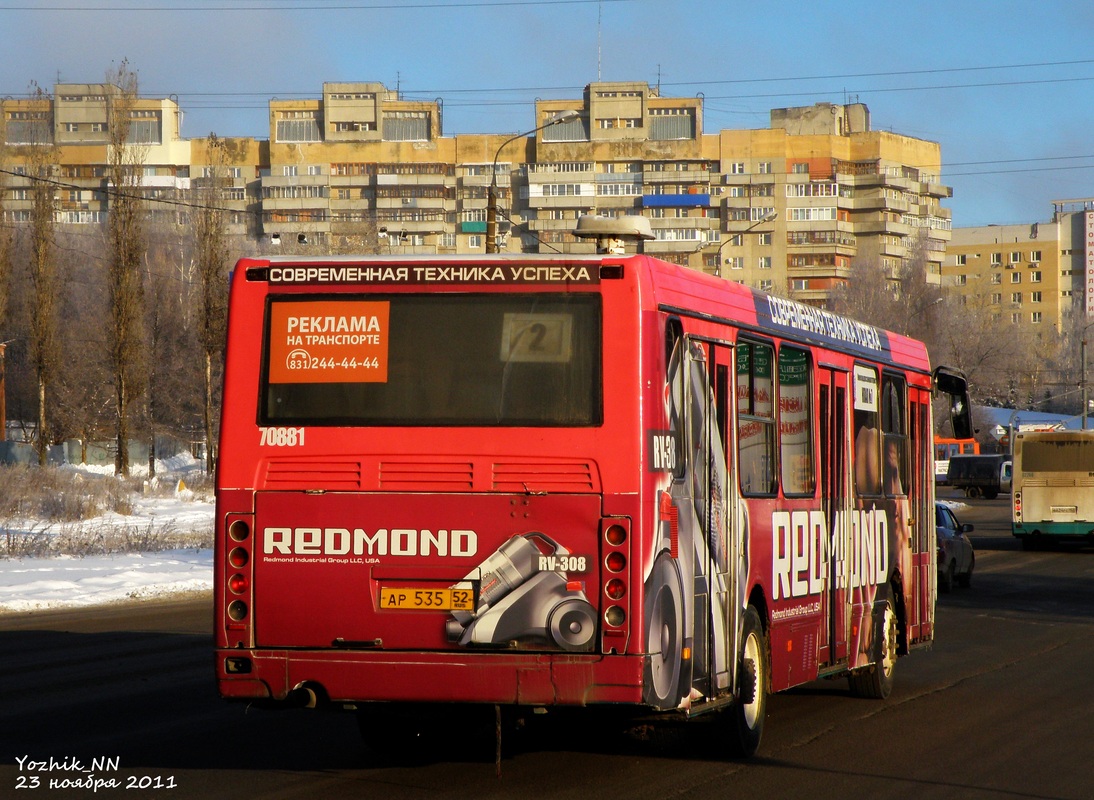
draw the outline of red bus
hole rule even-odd
[[[475,705],[517,711],[600,705],[689,716],[724,709],[730,741],[749,754],[759,746],[768,694],[825,677],[846,676],[856,694],[882,698],[889,694],[895,658],[931,642],[934,631],[935,553],[931,390],[951,393],[959,427],[967,424],[968,398],[961,373],[931,369],[922,343],[643,255],[500,256],[241,259],[232,277],[217,491],[215,622],[217,681],[221,696],[252,702],[339,706],[357,711],[362,731],[373,745],[390,744]]]

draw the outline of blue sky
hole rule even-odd
[[[598,80],[643,80],[671,95],[705,97],[704,130],[768,127],[770,108],[856,100],[868,104],[874,127],[939,142],[943,150],[943,182],[955,190],[949,206],[956,227],[1046,221],[1054,200],[1094,197],[1094,3],[1089,0],[968,0],[763,2],[728,0],[79,0],[0,0],[0,27],[5,33],[0,59],[0,96],[22,96],[33,80],[51,92],[54,82],[98,82],[124,58],[137,73],[142,96],[177,96],[185,113],[183,135],[268,136],[268,100],[319,96],[325,81],[379,81],[413,99],[442,99],[444,133],[516,133],[533,127],[535,99],[578,98],[587,83]]]

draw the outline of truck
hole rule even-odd
[[[1005,454],[988,454],[984,455],[955,455],[950,457],[946,480],[952,488],[963,490],[968,498],[984,497],[986,499],[993,499],[1001,493],[1011,492],[1012,474],[1012,462],[1010,456]]]

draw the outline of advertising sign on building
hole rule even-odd
[[[1094,211],[1086,211],[1085,216],[1084,244],[1085,274],[1085,297],[1086,317],[1094,317]]]

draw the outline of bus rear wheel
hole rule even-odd
[[[758,612],[751,604],[744,612],[741,653],[738,665],[738,688],[737,701],[729,712],[732,716],[733,749],[742,756],[751,756],[758,750],[762,737],[766,713],[766,704],[769,681],[769,662],[766,638]]]
[[[877,662],[865,668],[851,672],[848,677],[851,692],[854,696],[875,699],[884,699],[888,697],[893,687],[898,641],[898,628],[897,619],[891,600],[886,600],[880,625],[876,625],[877,635],[881,636],[880,647],[880,654]]]

